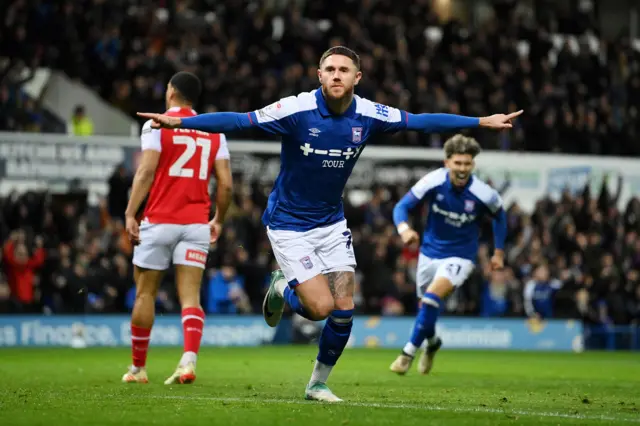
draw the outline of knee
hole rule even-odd
[[[420,307],[424,306],[434,308],[438,310],[439,310],[442,304],[442,299],[439,295],[435,293],[427,292],[423,297],[421,300]]]
[[[355,309],[355,305],[352,297],[342,297],[344,298],[339,298],[335,299],[334,304],[334,309],[340,311],[347,311]]]
[[[442,277],[438,277],[429,285],[427,289],[426,294],[431,294],[436,296],[441,299],[445,298],[453,292],[455,288],[451,282],[446,278]]]
[[[313,320],[318,321],[323,320],[330,316],[334,308],[334,302],[332,298],[321,298],[313,301],[310,305],[305,307],[308,312]]]

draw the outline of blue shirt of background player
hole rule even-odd
[[[269,198],[262,222],[271,229],[280,230],[306,231],[317,227],[330,225],[344,219],[342,196],[346,183],[365,144],[372,135],[381,132],[390,133],[407,128],[407,113],[394,108],[378,104],[356,96],[345,113],[339,115],[331,114],[320,89],[283,99],[262,109],[249,113],[250,120],[256,126],[268,133],[282,135],[281,168]]]
[[[449,169],[441,168],[426,175],[416,183],[394,208],[394,221],[396,226],[402,222],[408,222],[409,211],[421,202],[428,202],[429,212],[422,240],[421,253],[430,258],[437,259],[456,257],[475,261],[478,249],[481,219],[487,214],[493,217],[494,244],[496,249],[503,249],[506,236],[506,215],[503,208],[503,202],[498,192],[472,174],[464,187],[457,187],[451,183]]]

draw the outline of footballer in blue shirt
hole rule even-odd
[[[362,76],[359,56],[350,49],[338,45],[326,51],[320,59],[318,74],[320,88],[281,99],[259,110],[243,113],[224,112],[204,114],[188,118],[180,118],[150,113],[138,113],[143,117],[151,119],[153,128],[185,128],[217,133],[256,128],[282,137],[281,168],[271,193],[262,219],[276,259],[281,269],[273,273],[270,287],[263,302],[263,314],[268,325],[275,327],[280,320],[285,304],[300,315],[311,320],[327,320],[319,340],[319,351],[310,380],[305,391],[305,399],[335,402],[342,401],[326,385],[330,373],[347,344],[352,327],[355,260],[351,234],[344,217],[342,194],[354,166],[368,140],[376,134],[410,130],[433,132],[479,127],[501,130],[511,128],[511,120],[522,113],[500,114],[479,118],[447,114],[413,114],[362,98],[353,93]]]
[[[411,337],[390,367],[391,371],[403,375],[408,371],[418,350],[426,339],[427,343],[418,363],[418,372],[428,374],[433,366],[434,356],[442,344],[441,338],[436,335],[436,321],[444,299],[465,282],[473,271],[479,244],[480,222],[484,216],[492,216],[495,250],[491,262],[493,268],[502,269],[504,265],[504,246],[507,230],[506,216],[501,198],[497,191],[473,175],[474,161],[481,148],[475,139],[458,134],[446,141],[444,145],[445,166],[429,173],[419,180],[394,207],[393,219],[404,244],[413,244],[419,241],[419,236],[409,223],[409,211],[421,203],[427,203],[429,210],[421,244],[416,276],[417,295],[420,301],[420,306]]]

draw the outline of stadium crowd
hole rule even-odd
[[[130,0],[38,1],[10,0],[1,4],[0,54],[29,65],[35,57],[39,65],[57,68],[93,88],[117,107],[131,115],[140,110],[159,111],[164,108],[164,90],[167,80],[177,70],[195,71],[204,79],[205,92],[198,109],[203,112],[224,110],[241,111],[259,108],[283,97],[317,87],[316,66],[321,53],[330,45],[345,44],[361,53],[364,78],[358,88],[360,95],[416,112],[447,112],[477,115],[522,108],[527,111],[513,132],[498,135],[478,134],[485,148],[603,154],[640,155],[640,145],[629,142],[640,134],[640,122],[635,99],[640,96],[640,55],[625,37],[610,41],[600,37],[594,11],[567,10],[564,14],[556,11],[555,2],[537,0],[533,11],[519,1],[496,1],[493,19],[484,20],[477,28],[466,28],[457,19],[441,25],[430,0],[362,0],[292,1]],[[0,120],[1,129],[20,127],[28,131],[32,126],[19,126],[21,121],[35,119],[31,110],[37,107],[28,103],[15,108],[20,98],[1,96],[2,106],[23,118]],[[443,136],[399,133],[393,143],[440,147]],[[558,34],[575,38],[557,38]]]
[[[622,211],[617,208],[616,196],[603,187],[601,194],[591,194],[589,188],[574,197],[566,193],[560,201],[540,200],[533,214],[525,214],[516,203],[508,207],[509,234],[507,248],[507,267],[502,271],[491,271],[489,264],[492,237],[490,222],[484,227],[476,271],[445,307],[449,315],[467,315],[554,318],[580,318],[591,325],[640,324],[640,200],[633,198]],[[13,194],[0,200],[3,274],[0,280],[0,312],[110,313],[127,311],[132,307],[133,291],[131,260],[132,248],[123,229],[122,214],[131,177],[120,167],[110,179],[110,194],[98,208],[88,206],[82,193],[60,196],[44,193]],[[276,266],[260,220],[269,187],[255,182],[247,182],[238,177],[234,199],[220,242],[211,251],[203,284],[203,306],[208,313],[258,313],[270,273]],[[345,212],[350,224],[358,263],[356,308],[360,313],[390,315],[408,314],[416,311],[415,278],[418,247],[404,248],[391,221],[392,206],[408,188],[374,187],[371,202],[358,206],[351,205],[346,194]],[[168,273],[156,302],[160,312],[179,312],[172,276]],[[413,217],[418,229],[426,210],[424,206]]]

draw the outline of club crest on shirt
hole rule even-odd
[[[464,208],[465,212],[471,212],[474,210],[475,206],[475,201],[471,200],[465,200],[465,206]]]
[[[363,128],[361,127],[352,127],[352,141],[355,142],[361,142],[362,140],[362,132]]]
[[[304,268],[308,270],[312,269],[313,268],[313,264],[309,256],[306,256],[302,258],[301,257],[300,261]]]

